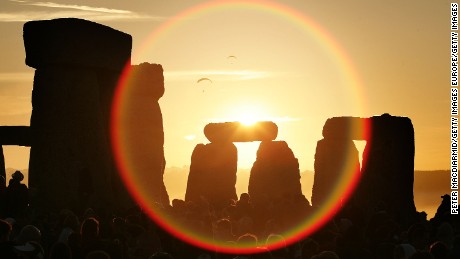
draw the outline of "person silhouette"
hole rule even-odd
[[[29,203],[28,189],[26,185],[20,182],[24,179],[24,175],[19,171],[15,171],[12,175],[12,178],[10,179],[8,187],[6,189],[6,203],[7,215],[15,218],[20,217],[24,217]]]
[[[0,219],[0,255],[4,258],[19,258],[14,250],[14,242],[10,241],[10,235],[12,231],[12,227],[7,221]]]

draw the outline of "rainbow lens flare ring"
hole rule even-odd
[[[257,12],[262,12],[287,21],[306,35],[318,42],[327,53],[341,72],[341,76],[348,86],[348,90],[355,98],[353,105],[357,105],[356,110],[363,111],[365,107],[364,100],[361,95],[363,91],[356,72],[349,57],[333,37],[313,20],[294,9],[276,2],[254,0],[256,1],[210,1],[187,9],[161,25],[143,42],[137,51],[133,53],[133,57],[140,58],[158,40],[165,37],[172,31],[184,24],[190,19],[222,10],[232,10],[251,9]],[[120,127],[120,118],[127,104],[126,93],[129,89],[130,67],[126,66],[116,90],[112,110],[112,140],[116,162],[123,182],[132,196],[150,217],[159,225],[173,235],[193,245],[210,250],[232,253],[252,253],[260,251],[250,244],[242,244],[236,245],[225,242],[215,242],[212,237],[200,234],[181,224],[156,207],[151,201],[152,199],[147,195],[148,191],[138,187],[143,185],[139,183],[129,161],[127,161],[122,139],[128,137],[121,134]],[[340,208],[340,199],[347,200],[355,188],[359,180],[359,173],[355,170],[349,170],[353,163],[349,162],[343,165],[344,172],[353,172],[336,179],[334,190],[322,207],[318,209],[296,227],[280,233],[285,238],[286,244],[291,244],[310,235],[326,224],[337,212]],[[272,250],[281,247],[283,243],[275,241],[266,245]],[[369,127],[365,125],[357,125],[360,129],[369,134]]]

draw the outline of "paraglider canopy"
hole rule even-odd
[[[211,82],[213,81],[208,78],[201,78],[197,80],[197,83],[203,82],[204,81],[208,81],[206,82],[213,83]]]
[[[231,55],[227,57],[227,59],[232,65],[237,59],[237,57],[233,55]]]
[[[203,93],[205,92],[205,88],[212,83],[212,80],[208,78],[201,78],[196,81],[196,82],[200,87],[201,88]]]

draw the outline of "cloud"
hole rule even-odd
[[[33,82],[34,74],[33,72],[14,72],[10,73],[0,73],[0,82]]]
[[[286,117],[272,117],[272,121],[277,123],[290,122],[300,121],[303,119],[299,118],[295,118],[284,116]]]
[[[62,4],[50,2],[38,2],[15,0],[10,0],[10,2],[18,3],[23,6],[38,7],[44,7],[46,10],[41,9],[40,11],[34,10],[20,11],[4,12],[0,12],[0,22],[24,22],[34,20],[43,20],[60,18],[65,17],[70,17],[86,19],[94,21],[131,20],[150,20],[163,21],[167,19],[166,17],[145,15],[126,10],[80,5]],[[61,9],[57,11],[50,9]]]
[[[150,19],[154,19],[153,17],[134,14],[127,15],[123,14],[104,14],[92,12],[77,11],[75,12],[69,11],[49,12],[45,12],[23,11],[25,12],[4,13],[0,13],[0,22],[25,22],[33,20],[44,20],[60,18],[67,17],[79,18],[84,19],[95,21],[102,21],[125,20],[135,20]]]
[[[29,96],[28,98],[21,96],[7,96],[1,95],[0,98],[0,117],[14,116],[21,115],[29,115],[30,117],[31,111],[31,99]]]
[[[256,121],[271,121],[277,123],[293,122],[300,121],[303,119],[301,118],[295,118],[286,116],[282,117],[260,116],[262,117],[256,117]],[[225,117],[221,118],[212,118],[205,120],[205,124],[212,123],[220,123],[225,122],[240,121],[240,118],[234,117]]]
[[[165,71],[164,74],[165,78],[171,80],[196,80],[197,78],[208,77],[213,80],[217,78],[222,81],[241,80],[247,80],[265,78],[274,74],[269,72],[263,71],[239,70],[234,71],[216,70],[210,70],[208,71]]]
[[[190,141],[191,141],[195,139],[196,137],[196,135],[188,135],[183,138]]]
[[[101,7],[93,7],[82,5],[76,5],[62,4],[50,2],[33,2],[12,0],[12,2],[16,2],[23,3],[26,5],[32,6],[47,7],[52,8],[73,9],[86,11],[101,12],[105,13],[128,14],[133,13],[130,11],[117,9],[113,9]]]

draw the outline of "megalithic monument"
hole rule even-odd
[[[315,157],[315,174],[312,198],[313,205],[318,207],[326,200],[334,188],[332,179],[336,179],[343,174],[352,173],[359,171],[359,163],[357,150],[352,140],[366,140],[367,143],[364,150],[360,181],[351,200],[353,205],[363,208],[367,208],[372,211],[385,209],[396,221],[404,226],[409,226],[416,216],[413,191],[415,143],[414,138],[414,130],[411,120],[406,117],[392,116],[388,114],[384,114],[368,118],[348,117],[337,117],[328,119],[325,124],[323,130],[324,139],[318,141]],[[370,134],[364,134],[364,126],[368,129]]]
[[[126,193],[122,188],[113,158],[110,140],[110,121],[112,101],[119,78],[124,68],[130,64],[132,40],[130,35],[100,24],[80,19],[66,18],[61,19],[27,22],[24,26],[24,41],[27,65],[36,69],[32,96],[31,139],[31,146],[29,168],[29,185],[32,197],[31,206],[44,210],[83,206],[88,207],[108,207],[114,205],[121,206],[120,202]],[[164,169],[164,156],[159,167]]]

